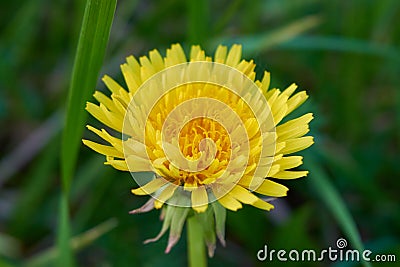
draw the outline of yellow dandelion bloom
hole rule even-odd
[[[206,56],[199,46],[192,46],[188,60],[180,45],[176,44],[168,49],[164,58],[155,50],[137,60],[131,55],[121,67],[127,90],[106,75],[103,80],[111,92],[111,98],[98,91],[93,95],[100,104],[87,103],[87,109],[94,117],[113,130],[97,129],[88,125],[89,130],[95,133],[108,144],[101,144],[83,139],[84,144],[97,152],[106,156],[106,163],[121,171],[154,173],[154,176],[133,175],[139,187],[132,190],[132,194],[153,196],[147,204],[131,213],[143,212],[165,206],[165,223],[158,237],[147,241],[155,241],[170,227],[171,234],[167,251],[178,241],[184,220],[191,209],[210,218],[224,214],[224,208],[235,211],[247,204],[266,210],[272,209],[273,205],[265,201],[261,196],[280,197],[287,195],[288,188],[270,179],[294,179],[307,175],[307,171],[292,170],[302,164],[302,157],[291,155],[313,144],[313,137],[305,136],[309,130],[308,124],[314,118],[310,112],[298,118],[281,123],[285,117],[303,103],[308,97],[305,91],[294,93],[297,87],[294,83],[284,90],[269,89],[270,75],[267,71],[261,81],[255,79],[255,63],[241,59],[241,45],[234,45],[229,49],[223,45],[218,47],[213,58]],[[212,256],[215,241],[209,237],[209,251]],[[223,226],[215,230],[223,243]]]

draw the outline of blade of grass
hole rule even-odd
[[[69,241],[68,245],[73,251],[78,251],[86,247],[102,236],[110,231],[116,227],[118,222],[114,217],[108,220],[85,232],[79,235],[74,237]],[[26,261],[25,266],[32,266],[30,267],[39,266],[46,266],[51,265],[55,261],[58,254],[58,250],[57,247],[52,247],[34,256]]]
[[[387,1],[380,1],[376,8],[374,8],[374,12],[377,12],[379,15],[375,21],[374,26],[372,30],[372,36],[371,36],[373,40],[381,41],[385,40],[389,35],[390,37],[390,33],[396,27],[397,23],[394,22],[397,18],[398,11],[400,7],[400,2],[396,0],[391,0]]]
[[[223,13],[215,24],[214,29],[215,32],[221,32],[224,28],[234,16],[241,5],[243,1],[244,0],[234,0],[223,12]]]
[[[292,39],[297,36],[319,25],[321,21],[320,17],[315,15],[311,15],[297,20],[289,24],[274,30],[258,35],[243,36],[235,38],[228,38],[224,37],[215,39],[211,43],[212,46],[210,48],[222,43],[229,45],[236,43],[243,44],[243,51],[248,55],[252,55],[260,52],[261,51],[265,51],[275,46]]]
[[[58,261],[58,265],[67,267],[70,266],[74,266],[74,260],[72,250],[70,249],[69,242],[71,234],[70,225],[69,210],[68,197],[66,193],[61,193],[60,198],[59,214],[58,217],[59,221],[57,237],[57,245],[59,252],[60,250]]]
[[[107,168],[103,169],[98,167],[105,161],[103,157],[97,155],[85,162],[85,164],[78,169],[76,175],[76,182],[74,181],[73,187],[71,190],[71,202],[76,204],[79,200],[79,206],[75,212],[74,226],[73,229],[79,231],[85,227],[89,221],[89,219],[101,208],[101,200],[104,195],[110,188],[110,184],[114,179],[113,173],[111,168]]]
[[[102,64],[108,40],[116,4],[116,0],[107,1],[105,0],[88,0],[85,12],[76,54],[68,100],[65,126],[63,134],[61,153],[63,181],[63,187],[68,193],[77,157],[79,148],[81,141],[80,142],[87,116],[87,112],[84,110],[86,101],[90,99],[91,95],[94,91]]]
[[[94,90],[103,61],[116,6],[116,0],[88,0],[86,6],[76,54],[73,68],[71,84],[69,90],[67,109],[61,147],[61,163],[62,175],[63,195],[61,195],[58,239],[59,257],[59,266],[72,266],[72,254],[69,244],[69,234],[70,228],[68,210],[68,198],[71,181],[76,163],[81,139],[87,114],[84,109],[85,103],[90,97]]]
[[[208,0],[186,0],[188,11],[188,43],[193,44],[203,45],[206,37],[208,36],[209,27],[209,4]]]
[[[326,50],[344,52],[348,52],[360,54],[366,54],[379,56],[394,60],[400,60],[400,54],[396,48],[376,43],[373,43],[362,40],[353,39],[337,37],[313,36],[301,36],[280,44],[277,46],[281,49],[296,49],[319,50]]]
[[[337,192],[335,188],[330,182],[327,174],[323,170],[316,162],[316,161],[309,151],[305,157],[307,159],[304,163],[305,167],[310,171],[310,180],[311,184],[315,189],[314,191],[316,192],[328,208],[340,226],[343,232],[350,241],[356,250],[363,251],[364,249],[359,232],[358,231],[355,223],[351,215],[339,193]],[[363,261],[362,264],[366,267],[371,267],[370,263]]]

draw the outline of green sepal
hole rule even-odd
[[[199,222],[202,227],[204,240],[206,244],[208,249],[208,253],[209,257],[213,257],[216,246],[216,240],[215,223],[214,218],[213,209],[208,208],[205,212],[202,213],[198,213],[194,215]]]
[[[218,201],[214,201],[211,205],[214,212],[215,222],[215,228],[217,236],[221,244],[225,247],[226,244],[225,239],[225,230],[226,214],[226,210]]]

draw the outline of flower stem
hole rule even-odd
[[[207,260],[206,256],[204,240],[203,235],[203,231],[202,227],[195,214],[189,217],[187,221],[187,227],[188,249],[188,261],[190,267],[207,267]]]

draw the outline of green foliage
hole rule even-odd
[[[59,212],[58,249],[59,257],[58,266],[74,266],[71,250],[70,239],[69,204],[69,195],[71,183],[79,150],[80,141],[86,120],[87,114],[84,109],[85,103],[93,92],[101,69],[116,6],[116,0],[111,1],[105,0],[88,0],[86,6],[73,68],[71,82],[68,94],[67,108],[61,146],[61,165],[62,191]]]
[[[156,243],[142,245],[143,241],[157,235],[162,224],[157,211],[139,215],[129,215],[128,211],[141,206],[147,199],[131,195],[129,191],[136,186],[129,173],[120,172],[102,164],[105,159],[81,145],[81,135],[96,138],[83,129],[88,118],[84,107],[95,89],[105,90],[98,77],[107,73],[124,84],[118,67],[129,54],[140,56],[154,48],[163,50],[172,43],[181,42],[187,51],[192,43],[202,44],[211,55],[218,43],[230,44],[238,42],[243,45],[245,58],[255,60],[259,74],[265,69],[271,71],[273,86],[284,88],[294,81],[310,95],[310,99],[293,117],[312,110],[315,118],[311,125],[311,135],[315,136],[315,145],[304,153],[304,165],[298,168],[311,171],[308,178],[283,182],[290,188],[288,197],[276,202],[276,210],[267,213],[247,206],[237,213],[226,212],[226,248],[218,243],[214,258],[208,260],[209,266],[288,266],[278,262],[259,262],[255,254],[266,244],[271,248],[324,249],[335,244],[338,237],[345,237],[349,243],[348,247],[371,249],[374,253],[395,254],[399,260],[400,215],[398,211],[400,180],[399,150],[400,138],[400,53],[399,2],[395,0],[372,1],[260,0],[187,1],[183,0],[119,1],[113,22],[115,1],[90,0],[85,10],[85,1],[56,1],[30,0],[22,5],[14,1],[4,2],[0,10],[0,71],[0,141],[2,145],[0,164],[0,266],[55,266],[58,255],[65,266],[72,264],[71,253],[76,252],[75,263],[79,266],[187,266],[186,239],[182,238],[169,254],[164,254],[168,233]],[[37,146],[38,139],[31,138],[36,129],[43,129],[44,144]],[[49,120],[66,107],[65,121]],[[335,266],[358,266],[362,263],[335,263]],[[24,144],[24,153],[15,153],[20,143]],[[289,266],[310,266],[300,262],[292,262]],[[57,235],[62,254],[57,252]],[[61,123],[64,127],[63,135],[59,134]],[[89,117],[90,124],[96,125],[96,121]],[[317,262],[311,266],[327,266]]]

